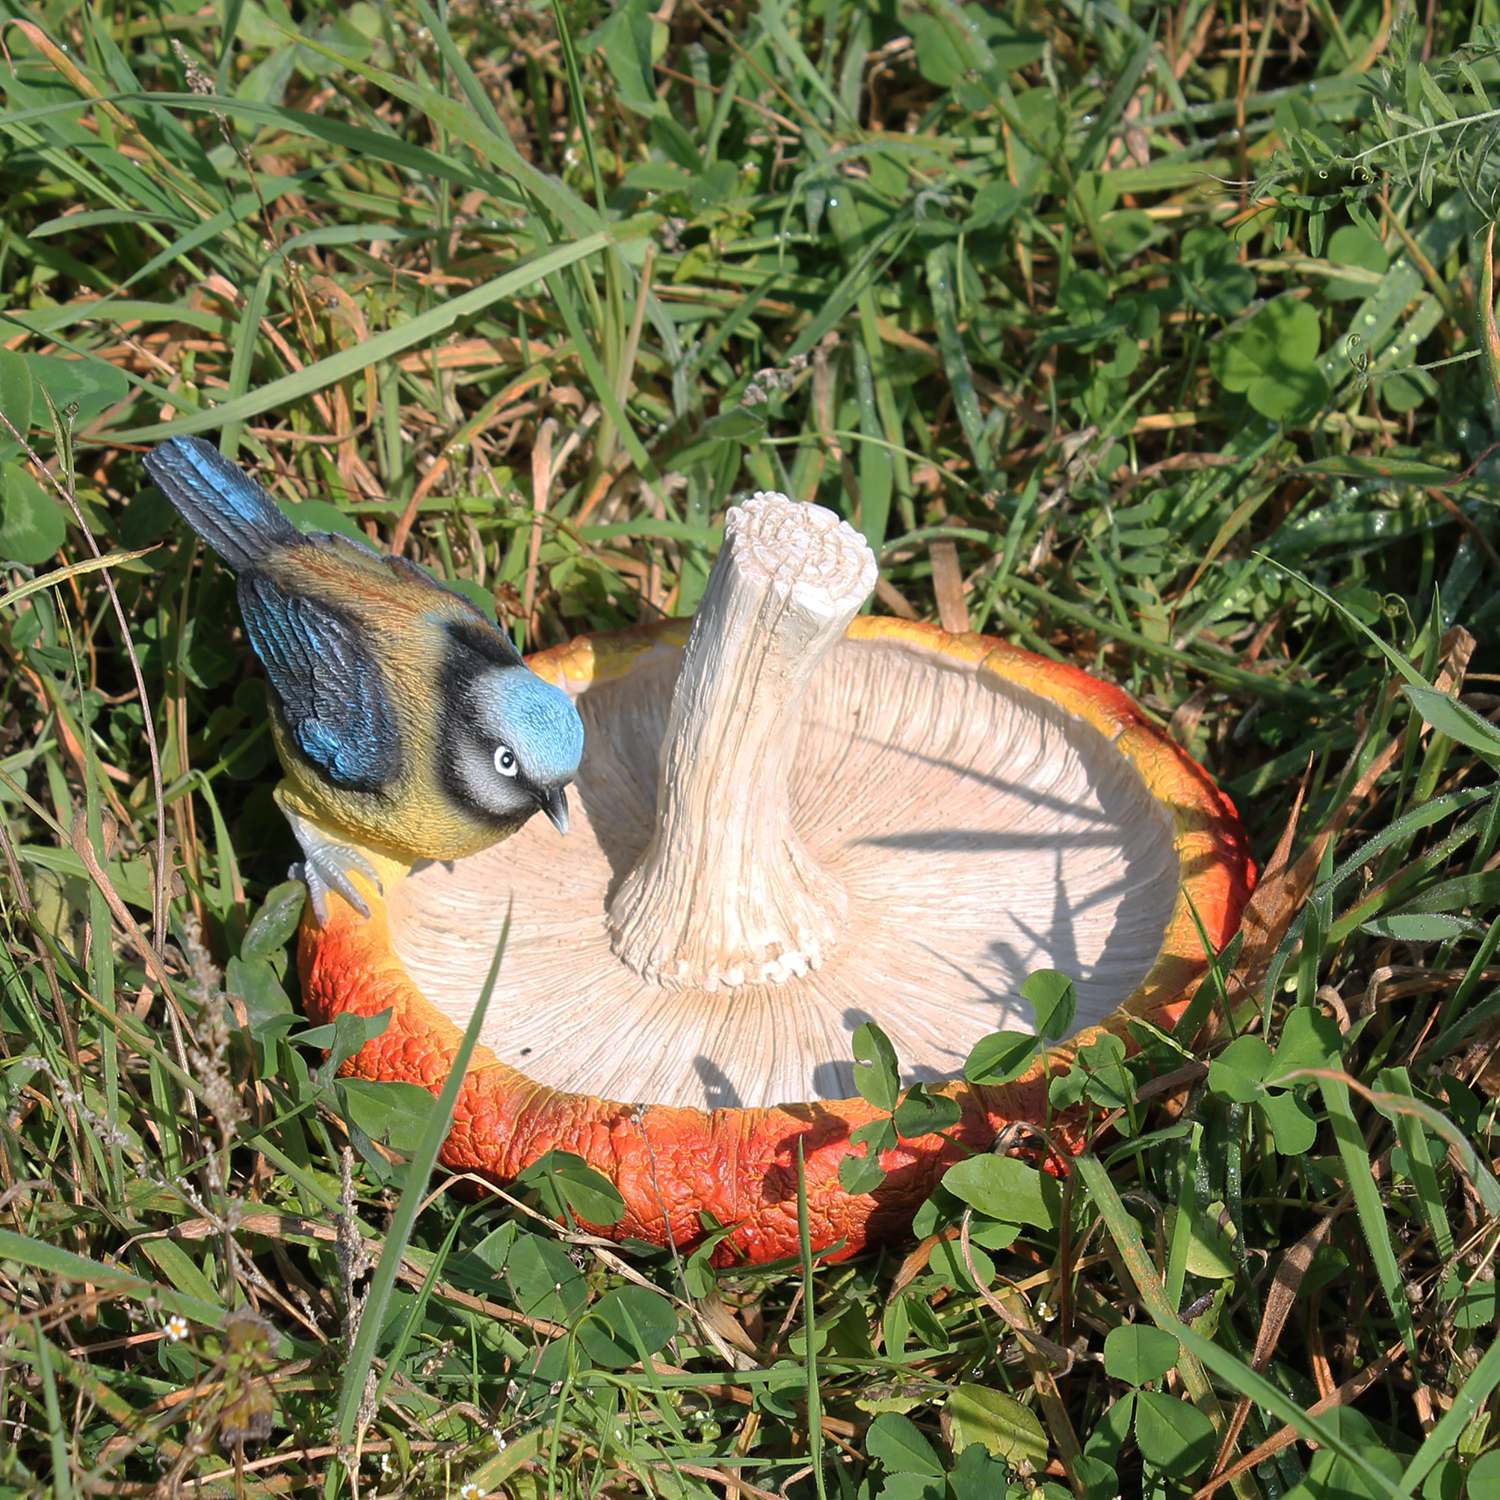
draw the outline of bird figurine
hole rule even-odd
[[[202,439],[176,436],[155,447],[145,458],[146,471],[186,522],[237,574],[237,596],[249,640],[268,678],[273,740],[286,775],[275,795],[305,856],[301,870],[320,924],[328,920],[328,892],[336,891],[364,916],[370,911],[350,873],[358,870],[379,890],[377,871],[355,843],[408,862],[460,858],[509,836],[540,810],[562,834],[569,828],[565,787],[578,773],[584,730],[571,696],[532,673],[501,629],[463,596],[443,586],[414,564],[340,535],[298,531],[261,486]]]

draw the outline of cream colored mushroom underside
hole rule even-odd
[[[804,979],[711,992],[660,989],[634,975],[611,951],[604,904],[651,836],[659,748],[679,652],[658,646],[624,678],[593,687],[578,698],[588,740],[566,839],[539,817],[508,842],[450,866],[422,866],[391,896],[395,949],[425,995],[462,1027],[472,1012],[508,907],[513,910],[510,940],[482,1039],[498,1056],[543,1084],[623,1101],[711,1107],[763,1105],[851,1095],[850,1035],[863,1020],[876,1019],[894,1042],[906,1081],[957,1075],[973,1042],[995,1029],[1031,1030],[1019,984],[1035,968],[1059,968],[1078,981],[1078,1026],[1100,1021],[1134,990],[1156,958],[1179,885],[1170,821],[1128,761],[1096,730],[1047,701],[921,651],[885,643],[841,642],[814,678],[804,713],[792,789],[793,821],[813,855],[844,884],[848,915],[832,957]]]

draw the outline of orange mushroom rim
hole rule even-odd
[[[619,1223],[592,1227],[605,1234],[689,1250],[717,1226],[733,1226],[713,1251],[718,1264],[774,1260],[798,1252],[798,1147],[801,1143],[811,1245],[836,1260],[908,1231],[915,1211],[954,1162],[989,1147],[1008,1124],[1047,1122],[1049,1081],[1105,1031],[1135,1046],[1125,1024],[1135,1018],[1172,1031],[1208,965],[1204,937],[1216,953],[1234,935],[1256,874],[1237,810],[1201,767],[1152,723],[1126,693],[1077,669],[978,634],[951,634],[927,624],[864,616],[850,624],[848,639],[905,646],[1020,686],[1092,725],[1111,741],[1174,819],[1180,887],[1156,960],[1139,986],[1101,1026],[1084,1029],[1044,1052],[1024,1075],[1002,1087],[980,1087],[958,1079],[939,1086],[961,1109],[960,1121],[943,1134],[902,1141],[881,1156],[884,1180],[870,1193],[850,1193],[839,1180],[839,1163],[862,1149],[850,1134],[882,1113],[862,1098],[712,1110],[611,1101],[541,1086],[479,1044],[474,1051],[440,1160],[446,1167],[504,1184],[552,1149],[574,1153],[613,1182],[626,1206]],[[344,1064],[344,1073],[368,1079],[417,1083],[437,1094],[451,1071],[462,1032],[422,995],[393,950],[385,902],[367,885],[368,918],[335,896],[326,926],[303,919],[298,957],[306,1009],[314,1020],[391,1012],[387,1027]],[[575,689],[621,677],[651,646],[685,644],[690,622],[676,621],[616,633],[584,636],[528,658],[544,679]],[[1050,1119],[1049,1137],[1063,1153],[1083,1148],[1082,1120],[1076,1111]]]

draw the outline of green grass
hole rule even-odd
[[[1500,1494],[1492,1053],[1499,1015],[1500,350],[1485,233],[1500,203],[1500,5],[1147,3],[793,5],[497,4],[0,4],[0,778],[0,1494],[413,1494],[994,1497],[1230,1494],[1319,1500]],[[288,946],[299,908],[262,706],[223,573],[184,538],[140,467],[151,441],[206,431],[324,525],[350,526],[474,587],[528,646],[694,608],[728,502],[758,486],[838,508],[880,551],[879,608],[987,631],[1122,683],[1208,767],[1240,805],[1264,864],[1291,833],[1252,930],[1200,996],[1218,1038],[1142,1036],[1134,1060],[1097,1050],[1061,1086],[1104,1130],[1050,1210],[975,1167],[923,1212],[962,1235],[860,1258],[715,1272],[701,1255],[614,1251],[572,1227],[610,1214],[608,1187],[558,1161],[502,1198],[423,1193],[437,1125],[426,1095],[335,1078],[365,1023],[316,1032],[298,1016]]]

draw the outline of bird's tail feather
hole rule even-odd
[[[198,437],[173,437],[158,445],[144,458],[145,467],[158,487],[196,533],[236,570],[256,561],[277,547],[299,543],[303,536],[279,510],[265,488],[221,455],[214,446]]]

